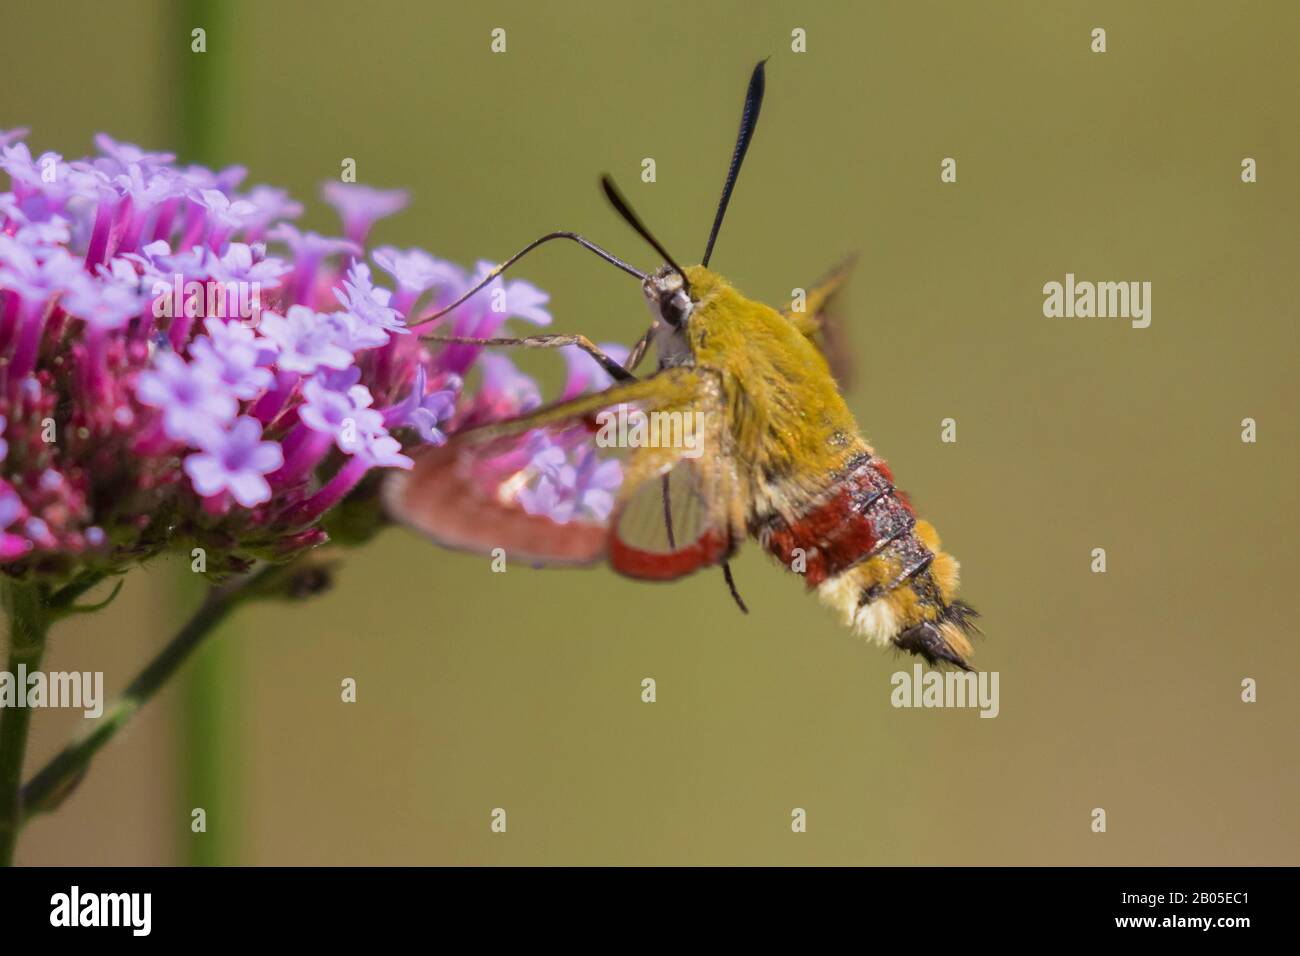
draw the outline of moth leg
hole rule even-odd
[[[558,348],[576,346],[596,360],[606,372],[617,381],[633,381],[637,378],[626,368],[604,352],[583,335],[548,334],[544,335],[516,338],[479,338],[463,336],[429,335],[423,336],[422,340],[459,344],[491,346],[513,346],[529,348]]]
[[[664,523],[669,549],[675,551],[677,548],[674,531],[671,499],[670,476],[666,471],[661,477],[661,493]],[[628,362],[628,367],[634,369],[639,362],[647,347],[653,330],[653,325],[638,341],[629,355]]]
[[[725,581],[731,596],[742,613],[747,614],[749,613],[747,606],[740,595],[728,560],[723,560],[722,567]]]
[[[654,328],[652,325],[634,345],[626,361],[625,367],[630,371],[634,371],[644,357],[650,344]]]
[[[667,473],[661,477],[661,488],[664,520],[667,537],[670,550],[676,551],[676,544],[674,535],[670,493],[670,479]]]
[[[723,561],[722,566],[725,580],[731,595],[735,601],[742,613],[749,614],[748,609],[738,592],[730,566],[729,561]]]

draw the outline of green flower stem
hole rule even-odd
[[[31,708],[17,706],[0,710],[0,866],[12,866],[18,836],[22,823],[21,777],[31,717]],[[16,676],[21,665],[29,672],[40,668],[52,612],[42,587],[6,578],[0,586],[9,623],[9,643],[7,657],[7,671]]]
[[[288,572],[289,566],[268,566],[254,575],[210,589],[199,608],[181,630],[145,668],[95,723],[92,729],[70,743],[22,788],[19,825],[36,815],[56,809],[85,775],[94,756],[173,675],[203,641],[233,610],[246,601],[276,593],[276,585]]]
[[[27,583],[8,577],[0,578],[0,597],[9,622],[9,639],[5,670],[16,679],[21,666],[29,673],[38,670],[44,657],[46,639],[51,624],[61,616],[88,610],[74,605],[75,600],[99,583],[106,576],[100,571],[86,571],[51,596],[44,585]],[[16,707],[0,711],[0,866],[12,866],[18,836],[23,824],[23,804],[20,784],[31,720],[31,707]]]

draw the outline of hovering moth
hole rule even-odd
[[[708,567],[720,567],[740,610],[744,610],[727,561],[748,536],[793,573],[854,631],[869,640],[967,670],[976,611],[955,598],[959,563],[944,551],[933,525],[917,517],[888,467],[863,437],[836,384],[846,375],[835,301],[850,268],[841,265],[800,302],[779,310],[747,298],[707,266],[759,115],[766,83],[762,61],[750,77],[737,141],[700,266],[680,267],[639,219],[607,175],[601,182],[611,205],[657,252],[666,265],[647,275],[573,232],[554,232],[535,240],[433,318],[448,314],[534,248],[555,238],[574,241],[639,279],[653,322],[623,365],[580,335],[482,339],[431,335],[432,340],[494,346],[579,347],[596,360],[614,380],[609,388],[458,433],[445,446],[425,451],[412,469],[386,478],[385,499],[392,516],[444,546],[487,553],[497,549],[534,565],[585,565],[605,561],[618,573],[642,580],[671,581]],[[524,449],[541,437],[563,450],[586,449],[583,468],[598,460],[589,449],[618,461],[621,480],[606,516],[577,515],[561,521],[528,505],[539,467]],[[663,425],[624,435],[617,449],[598,440],[615,420]],[[639,379],[634,372],[651,345],[657,351],[657,371]]]

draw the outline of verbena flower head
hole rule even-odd
[[[421,317],[452,301],[491,266],[480,262],[473,272],[418,249],[380,248],[367,263],[363,246],[375,221],[404,207],[407,194],[335,182],[324,193],[344,219],[342,239],[300,231],[290,223],[303,209],[281,190],[265,186],[240,189],[245,170],[177,166],[172,156],[97,136],[98,156],[69,161],[52,152],[32,153],[22,131],[0,132],[0,167],[10,178],[0,206],[0,571],[19,577],[65,578],[83,570],[114,571],[162,552],[203,548],[208,573],[217,577],[246,569],[256,559],[286,560],[343,532],[348,538],[377,525],[377,472],[411,466],[411,453],[422,444],[439,445],[456,429],[525,411],[541,402],[538,386],[506,357],[469,346],[432,347],[419,339]],[[528,508],[560,519],[608,512],[617,474],[579,450],[540,445],[525,453],[540,456]],[[491,337],[510,319],[548,325],[547,295],[526,282],[500,280],[453,313],[449,332]],[[599,368],[584,356],[572,360],[565,396],[604,384]],[[471,371],[481,383],[472,397],[462,392]]]

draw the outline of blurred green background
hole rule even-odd
[[[374,3],[95,3],[7,5],[0,127],[31,125],[33,147],[82,156],[96,130],[155,149],[194,142],[205,164],[239,163],[307,203],[306,227],[338,231],[317,190],[353,156],[361,182],[412,190],[411,208],[378,226],[372,242],[419,246],[459,262],[501,258],[551,228],[574,228],[647,268],[657,263],[600,199],[595,177],[610,170],[675,256],[693,261],[702,251],[753,61],[769,54],[768,101],[713,262],[751,296],[778,303],[852,249],[862,254],[851,291],[853,340],[863,379],[849,398],[864,430],[963,565],[963,595],[985,614],[976,665],[1001,672],[1001,715],[892,709],[889,676],[912,663],[859,642],[752,546],[734,565],[752,614],[740,617],[716,572],[657,587],[596,571],[490,573],[487,559],[441,552],[396,529],[350,557],[333,591],[309,604],[245,609],[198,662],[222,691],[206,722],[184,718],[184,683],[168,691],[103,753],[67,807],[27,830],[20,863],[481,864],[1210,864],[1298,862],[1296,726],[1297,424],[1298,7],[1290,2],[1112,3]],[[184,567],[162,564],[135,575],[112,610],[54,633],[48,669],[102,669],[118,690],[185,618]],[[557,329],[630,344],[646,323],[639,294],[627,278],[573,249],[548,247],[517,271],[551,293]],[[1152,281],[1153,325],[1042,317],[1044,282],[1083,279]],[[188,67],[210,81],[214,115],[188,114],[178,77],[193,25],[208,28],[208,60]],[[42,711],[35,721],[30,766],[49,757],[81,718]],[[208,833],[189,832],[193,805],[209,807]],[[808,833],[790,833],[790,808],[807,808]],[[508,834],[489,832],[492,808],[508,809]],[[940,184],[939,162],[958,159],[958,183]],[[1259,703],[1240,702],[1242,678],[1259,680]],[[339,703],[342,678],[358,680],[358,703]],[[640,702],[641,678],[658,680],[658,703]],[[1108,833],[1090,832],[1091,808],[1107,809]],[[1259,183],[1239,181],[1245,156],[1258,160]],[[507,29],[507,53],[488,51],[493,27]],[[1095,26],[1108,30],[1108,53],[1089,52]],[[1245,416],[1258,420],[1259,443],[1240,442]],[[940,443],[943,418],[958,420],[958,442]],[[657,183],[639,181],[642,158],[657,160]],[[1107,549],[1109,572],[1090,573],[1095,547]],[[807,30],[807,53],[790,52],[793,28]]]

